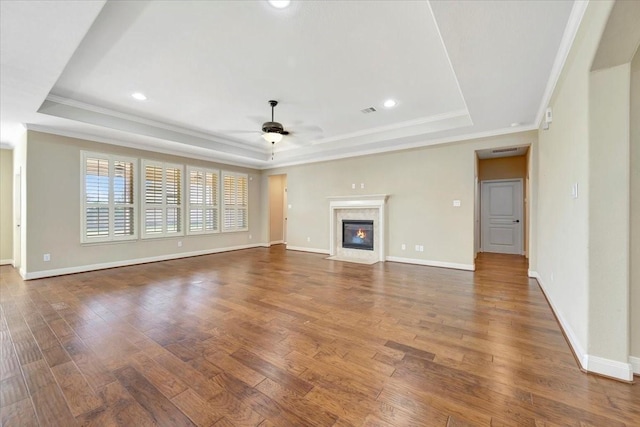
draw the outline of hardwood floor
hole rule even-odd
[[[526,276],[527,264],[523,257],[482,254],[475,273],[387,262],[370,266],[325,260],[323,256],[274,248],[248,250],[23,282],[11,267],[0,268],[0,332],[2,339],[0,399],[2,426],[150,426],[470,426],[640,426],[640,387],[581,373],[537,283]]]

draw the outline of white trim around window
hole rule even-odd
[[[137,188],[136,175],[139,159],[109,154],[81,151],[81,243],[97,243],[137,239]]]
[[[187,234],[192,235],[218,233],[220,232],[220,170],[208,169],[191,166],[187,166],[187,177],[186,184],[187,194],[186,198],[187,204],[186,217],[187,225],[186,230]]]
[[[141,222],[142,238],[172,237],[184,235],[184,216],[183,183],[184,169],[183,165],[158,162],[142,159],[141,184],[142,197]]]

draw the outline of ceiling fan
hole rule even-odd
[[[323,129],[316,125],[295,125],[294,131],[285,130],[284,126],[279,122],[275,122],[274,111],[275,107],[278,105],[278,101],[274,100],[269,100],[268,102],[271,107],[271,121],[264,122],[261,127],[261,135],[266,141],[271,143],[272,159],[275,151],[275,144],[283,140],[283,136],[290,135],[298,137],[297,142],[295,137],[292,141],[295,146],[303,145],[312,139],[309,138],[304,139],[304,134],[309,135],[310,132],[313,135],[322,134]],[[260,132],[256,130],[226,130],[224,131],[219,131],[223,134],[248,133],[256,133]],[[250,119],[260,122],[260,118],[251,115]],[[298,139],[302,134],[303,140]]]
[[[271,120],[266,122],[262,124],[263,138],[268,142],[274,144],[281,141],[284,135],[288,135],[290,133],[284,129],[282,124],[274,121],[274,108],[278,105],[278,101],[274,100],[270,100],[269,103],[271,107],[271,111],[272,115]]]

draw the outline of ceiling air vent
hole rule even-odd
[[[367,108],[360,110],[362,113],[367,114],[372,113],[377,111],[374,107],[371,107]]]
[[[499,153],[513,152],[518,150],[517,146],[516,148],[510,148],[498,149],[492,150],[492,153],[496,154]]]

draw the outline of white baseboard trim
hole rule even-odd
[[[79,266],[48,270],[31,272],[26,272],[20,268],[20,273],[24,280],[30,280],[48,277],[92,271],[104,269],[128,266],[132,265],[163,261],[224,252],[259,247],[268,247],[268,244],[262,243],[251,244],[220,248],[216,248],[189,252],[170,254],[151,257],[126,260],[104,263]]]
[[[405,258],[403,257],[387,256],[386,259],[387,261],[403,263],[422,265],[426,266],[439,267],[462,270],[473,271],[475,270],[475,265],[471,264],[452,263],[448,262],[437,261],[418,259]]]
[[[634,374],[636,375],[640,375],[640,357],[629,356],[629,362],[631,365]]]
[[[527,275],[536,279],[549,304],[566,336],[573,351],[582,369],[586,371],[625,381],[633,381],[633,371],[631,363],[626,363],[587,354],[569,324],[559,311],[550,297],[539,274],[535,271],[529,270]]]
[[[307,247],[303,247],[287,245],[286,248],[288,250],[316,253],[329,255],[330,251],[325,249],[311,248]]]
[[[282,240],[276,240],[278,241],[273,241],[269,242],[269,245],[273,245],[282,244],[285,242]]]
[[[586,355],[586,369],[587,371],[618,379],[625,381],[633,381],[633,371],[631,363],[626,363],[591,355]]]
[[[12,259],[0,259],[0,265],[12,265],[14,264],[14,260]]]

